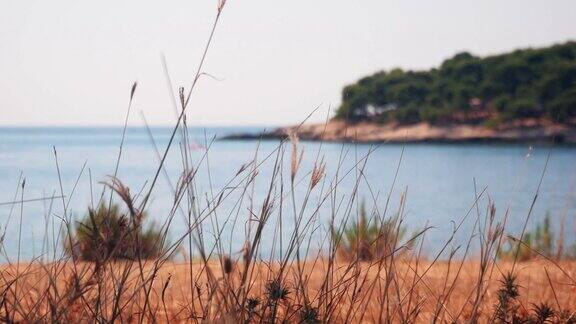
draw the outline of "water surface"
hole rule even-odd
[[[488,198],[495,203],[499,220],[507,209],[509,213],[508,232],[519,232],[527,215],[549,153],[549,160],[529,224],[532,228],[549,213],[557,232],[562,218],[566,214],[565,235],[569,243],[576,239],[573,219],[576,215],[574,192],[576,169],[576,148],[569,146],[531,146],[527,144],[430,144],[388,145],[348,144],[301,142],[300,146],[305,152],[297,179],[304,178],[295,195],[300,202],[307,187],[307,173],[311,170],[318,153],[327,163],[327,181],[333,180],[339,164],[341,181],[332,201],[343,202],[335,217],[343,217],[345,205],[353,190],[360,171],[353,166],[372,149],[359,185],[359,195],[370,209],[375,198],[379,212],[384,212],[388,194],[392,192],[387,215],[393,215],[398,207],[402,193],[406,191],[405,223],[409,231],[416,231],[428,224],[436,227],[427,234],[426,248],[430,254],[443,246],[453,229],[473,206],[475,192],[484,192],[477,209],[473,208],[451,247],[466,243],[477,213],[485,214]],[[102,182],[115,171],[122,128],[0,128],[0,202],[30,199],[59,195],[61,190],[54,151],[55,147],[65,198],[14,205],[0,205],[0,225],[7,230],[4,239],[5,254],[13,260],[17,257],[20,215],[22,219],[20,252],[22,260],[41,255],[47,246],[61,244],[52,240],[52,228],[46,217],[57,220],[63,216],[64,204],[68,206],[66,215],[76,218],[82,216],[91,204],[96,204],[102,192]],[[258,150],[259,162],[278,147],[278,141],[211,141],[214,137],[239,132],[261,130],[257,128],[190,128],[192,160],[196,163],[202,161],[196,177],[196,191],[205,202],[227,185],[242,165],[252,160]],[[145,128],[128,128],[117,176],[135,195],[150,184],[160,161],[154,147],[163,152],[170,136],[171,128],[155,128],[151,130],[154,143]],[[246,232],[250,203],[258,210],[265,198],[273,168],[275,155],[260,167],[254,191],[245,194],[242,203],[238,204],[241,192],[235,192],[222,202],[217,215],[225,229],[223,235],[225,248],[232,254],[240,250]],[[166,160],[166,175],[162,172],[152,193],[148,211],[151,219],[161,224],[170,212],[173,201],[172,187],[177,183],[182,170],[181,137],[177,136]],[[328,201],[320,208],[318,221],[313,224],[320,234],[333,214],[335,204]],[[171,238],[178,238],[186,228],[184,216],[178,213],[171,228]],[[289,233],[294,226],[291,204],[286,204],[283,217],[284,232]],[[289,187],[289,147],[285,148],[284,183]],[[314,234],[312,248],[321,249],[324,235]],[[208,243],[214,232],[214,224],[208,221],[204,227]],[[23,195],[20,190],[16,195],[20,175],[26,179]],[[265,233],[265,243],[273,239],[273,231],[270,227]],[[315,193],[310,201],[311,211],[321,195]],[[394,179],[400,156],[402,159],[395,184]],[[226,221],[231,215],[238,220],[235,225]],[[328,191],[327,182],[317,190]],[[262,251],[267,253],[271,245],[265,244]]]

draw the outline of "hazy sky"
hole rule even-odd
[[[520,47],[539,46],[576,39],[576,1],[508,0],[394,0],[229,0],[203,70],[219,79],[203,78],[190,102],[188,121],[198,125],[273,125],[298,123],[319,104],[323,106],[313,120],[323,120],[329,105],[337,108],[343,86],[377,70],[395,67],[418,69],[436,66],[444,59],[464,49],[480,55],[497,53]],[[122,125],[132,81],[139,81],[131,124],[142,125],[141,110],[150,124],[169,125],[174,119],[160,57],[165,54],[174,86],[189,86],[216,12],[217,0],[155,1],[1,0],[0,8],[0,125]]]

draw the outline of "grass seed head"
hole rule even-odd
[[[322,159],[319,163],[315,164],[312,172],[310,185],[312,189],[320,182],[323,177],[325,173],[325,163]]]

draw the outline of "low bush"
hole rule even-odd
[[[65,249],[68,254],[76,259],[91,261],[110,259],[128,259],[133,260],[138,258],[147,259],[160,257],[164,250],[165,242],[163,232],[153,224],[144,230],[142,223],[147,213],[141,212],[134,217],[122,212],[117,204],[112,204],[109,209],[106,204],[102,203],[95,209],[89,208],[88,213],[72,228],[69,239],[65,244]]]
[[[335,245],[340,256],[348,260],[354,260],[369,261],[381,258],[392,253],[395,248],[404,237],[406,232],[405,227],[399,227],[398,222],[396,218],[389,218],[382,221],[375,217],[368,219],[366,208],[363,202],[360,207],[358,218],[347,225],[340,231],[332,229],[332,238]]]

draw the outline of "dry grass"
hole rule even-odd
[[[302,269],[306,279],[305,294],[299,293],[297,283],[298,270],[294,267],[287,268],[288,276],[283,284],[288,293],[277,311],[277,317],[295,321],[301,319],[304,295],[308,296],[308,303],[318,310],[318,319],[322,320],[324,309],[334,308],[333,313],[328,320],[332,322],[359,321],[376,322],[387,317],[390,312],[392,321],[429,322],[436,320],[444,322],[462,322],[471,320],[473,307],[470,296],[474,293],[478,277],[479,264],[470,260],[463,263],[460,275],[456,279],[456,265],[437,261],[415,286],[413,282],[431,263],[424,261],[418,263],[407,260],[398,260],[393,274],[394,278],[388,293],[384,293],[386,271],[378,272],[375,266],[368,263],[357,264],[350,270],[351,263],[335,263],[332,278],[342,286],[332,286],[331,298],[338,305],[319,305],[324,289],[322,285],[328,266],[326,260],[317,260],[314,264],[309,263]],[[238,314],[230,311],[229,304],[234,302],[227,293],[227,288],[238,287],[241,280],[242,264],[234,264],[230,273],[224,273],[218,261],[210,261],[207,268],[203,262],[194,263],[192,269],[188,263],[166,263],[157,273],[151,286],[148,310],[144,309],[144,291],[132,296],[139,279],[139,274],[136,266],[126,282],[127,288],[119,302],[123,311],[116,318],[123,322],[136,322],[141,320],[163,322],[183,322],[193,320],[238,320]],[[14,320],[46,321],[51,319],[51,286],[49,282],[51,269],[58,272],[57,282],[60,290],[67,293],[62,296],[60,320],[76,321],[93,319],[92,312],[100,290],[100,301],[109,301],[99,306],[110,316],[113,308],[114,277],[119,278],[130,262],[119,262],[110,265],[104,275],[104,287],[97,287],[95,279],[88,275],[75,284],[73,264],[21,264],[20,273],[25,268],[25,274],[19,278],[19,297],[6,294],[1,301],[5,309],[18,308]],[[518,314],[532,314],[535,306],[544,302],[556,309],[576,310],[576,288],[562,271],[545,261],[534,261],[520,264],[517,270],[520,298]],[[267,287],[279,269],[278,263],[272,266],[260,263],[255,268],[256,276],[250,282],[250,297],[260,301],[252,322],[259,322],[262,305],[271,299],[267,294]],[[486,284],[486,296],[478,311],[480,322],[491,321],[497,302],[497,291],[500,286],[501,274],[511,270],[513,264],[506,262],[498,265],[497,273]],[[13,283],[17,266],[2,266],[1,288]],[[93,263],[81,263],[76,265],[77,271],[88,274],[94,271]],[[358,296],[354,297],[354,287],[368,287],[367,282],[377,284],[371,293],[357,291]],[[576,271],[576,262],[563,262],[559,265],[571,275]],[[149,262],[143,267],[146,275],[154,271],[153,263]],[[197,280],[190,286],[189,272],[195,273]],[[218,287],[214,287],[210,276],[215,277]],[[17,307],[14,303],[14,297],[19,301]],[[192,285],[195,291],[189,291]]]

